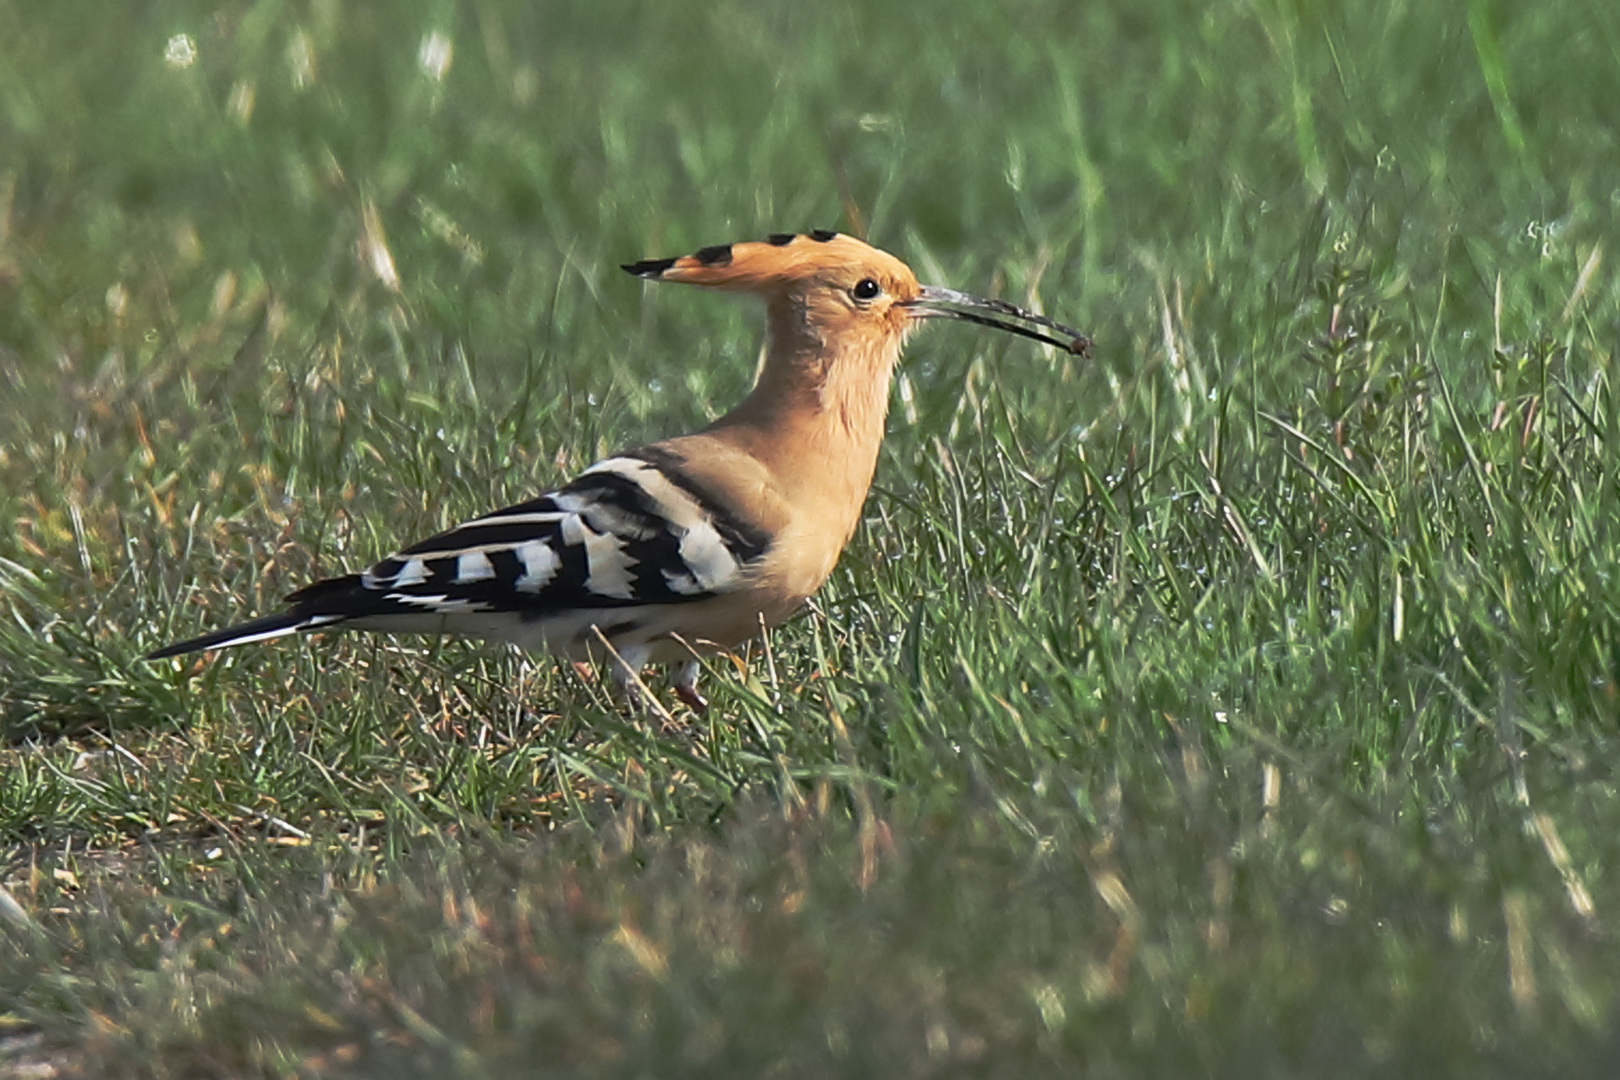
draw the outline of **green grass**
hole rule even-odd
[[[1612,761],[1620,737],[1620,392],[1620,229],[1620,17],[1605,3],[937,3],[932,5],[339,3],[0,4],[0,598],[0,1075],[187,1076],[1111,1076],[1606,1075],[1620,1040],[1620,788]],[[910,346],[866,523],[812,610],[705,678],[715,708],[684,732],[626,716],[565,664],[456,643],[332,636],[235,650],[204,666],[138,660],[163,642],[269,609],[289,589],[551,483],[614,448],[699,425],[745,391],[757,351],[758,313],[699,291],[637,285],[616,263],[810,226],[859,230],[935,282],[1037,305],[1097,339],[1089,364],[966,327],[933,327]],[[454,50],[440,79],[421,60],[434,33]]]

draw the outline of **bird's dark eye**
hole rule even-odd
[[[880,285],[874,279],[866,278],[859,281],[852,289],[852,294],[855,299],[861,301],[869,301],[877,297],[881,291]]]

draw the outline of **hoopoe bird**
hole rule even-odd
[[[826,580],[858,524],[883,437],[893,372],[908,334],[925,318],[948,317],[1009,331],[1086,356],[1092,343],[1077,331],[1007,303],[922,284],[902,261],[853,237],[819,230],[699,249],[691,255],[629,263],[622,268],[638,278],[700,285],[763,297],[767,316],[765,353],[754,387],[738,406],[699,432],[628,450],[597,463],[557,490],[472,520],[406,548],[362,572],[316,582],[287,596],[287,610],[159,649],[148,660],[334,628],[474,636],[580,661],[608,659],[619,693],[635,701],[644,664],[678,665],[672,684],[680,699],[700,710],[698,653],[733,648],[790,617]]]

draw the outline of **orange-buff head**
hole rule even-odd
[[[764,296],[769,310],[773,351],[824,350],[896,350],[919,319],[948,316],[1000,329],[1057,346],[1074,355],[1089,356],[1091,340],[1075,330],[1002,301],[984,299],[945,288],[921,284],[902,261],[853,237],[819,229],[808,234],[775,234],[766,241],[710,246],[686,256],[626,264],[623,269],[645,279],[685,282]]]

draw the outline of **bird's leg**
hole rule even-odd
[[[706,712],[709,703],[697,689],[697,682],[701,669],[700,663],[695,658],[683,664],[678,668],[672,681],[673,690],[679,699],[700,716]]]
[[[656,707],[652,701],[651,696],[640,676],[640,672],[647,659],[648,650],[642,647],[626,647],[622,649],[613,649],[610,645],[609,670],[616,697],[636,711],[646,712]]]
[[[639,674],[652,651],[645,645],[627,646],[621,649],[614,646],[598,627],[592,629],[598,642],[608,654],[610,675],[618,698],[632,710],[641,714],[657,716],[667,730],[679,727],[670,713],[648,689]]]

